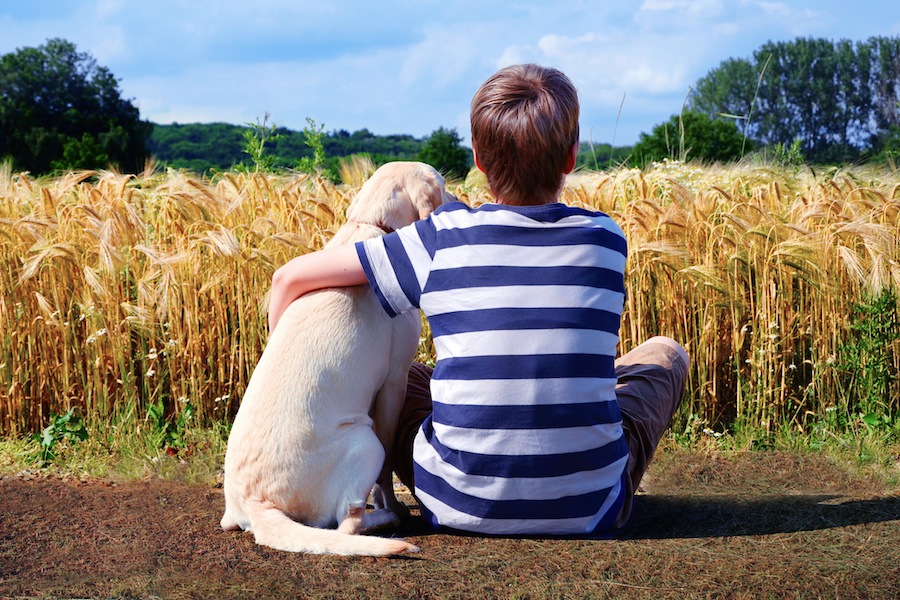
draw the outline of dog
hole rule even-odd
[[[225,511],[220,524],[224,530],[252,530],[257,543],[280,550],[321,554],[385,556],[419,549],[401,539],[356,535],[398,522],[409,511],[394,496],[391,468],[387,462],[406,390],[407,372],[414,358],[420,334],[420,316],[413,311],[390,319],[368,285],[314,291],[296,300],[284,311],[251,377],[229,435],[224,466]],[[347,220],[327,246],[351,243],[384,234],[424,218],[440,205],[455,198],[445,190],[444,178],[432,167],[417,162],[393,162],[380,167],[362,187],[348,209]],[[365,510],[371,491],[376,510]]]

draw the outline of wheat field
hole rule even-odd
[[[371,167],[348,164],[342,185],[308,174],[226,173],[207,179],[187,173],[149,169],[136,177],[109,172],[83,172],[38,179],[0,167],[0,433],[36,432],[54,415],[75,407],[89,419],[141,417],[150,405],[161,403],[172,418],[190,403],[205,424],[232,418],[268,335],[265,311],[272,272],[291,257],[321,247],[341,223],[347,206]],[[864,415],[890,417],[900,412],[900,390],[895,377],[900,357],[894,289],[900,282],[900,173],[861,167],[821,171],[748,164],[705,166],[665,162],[646,169],[580,173],[570,178],[563,193],[564,202],[607,212],[621,224],[629,243],[626,307],[620,334],[624,350],[657,333],[682,341],[692,358],[686,402],[676,427],[724,428],[737,423],[767,430],[783,424],[803,431],[829,418],[847,423]],[[480,178],[472,177],[449,187],[464,201],[474,205],[491,199]],[[420,349],[420,360],[432,358],[426,328]],[[878,316],[887,326],[865,329]]]

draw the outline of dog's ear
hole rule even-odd
[[[427,205],[420,204],[418,207],[420,219],[425,219],[436,209],[443,204],[454,202],[458,200],[456,196],[445,190],[440,186],[439,188],[435,188],[432,193],[428,195],[429,201]]]
[[[418,180],[420,184],[421,193],[413,195],[418,214],[420,219],[425,219],[436,209],[443,204],[454,201],[457,198],[445,190],[445,179],[438,171],[429,165],[425,164],[418,164],[419,171]]]

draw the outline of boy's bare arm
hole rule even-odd
[[[323,288],[359,285],[368,282],[354,244],[337,246],[296,257],[278,269],[273,276],[268,315],[270,333],[274,330],[283,313],[292,302],[308,292]]]

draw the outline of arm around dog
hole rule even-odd
[[[332,247],[296,257],[278,269],[273,276],[268,315],[270,333],[274,330],[283,313],[292,302],[308,292],[329,287],[347,287],[366,283],[367,279],[356,250],[353,244]]]

